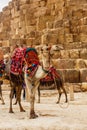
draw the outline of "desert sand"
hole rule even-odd
[[[9,91],[3,91],[3,97],[5,101],[5,105],[2,105],[0,100],[0,130],[87,130],[87,92],[78,93],[74,93],[74,101],[70,101],[69,96],[70,96],[68,93],[68,100],[69,100],[68,104],[63,104],[64,100],[64,98],[62,95],[62,99],[60,104],[56,104],[57,98],[57,91],[55,90],[41,90],[41,102],[39,105],[37,102],[37,93],[36,96],[35,108],[37,115],[38,113],[38,118],[34,119],[29,119],[29,102],[26,102],[28,101],[22,99],[22,104],[26,112],[21,113],[19,110],[19,106],[17,105],[13,105],[14,114],[10,114],[9,111]],[[13,101],[14,103],[15,99],[13,99]]]

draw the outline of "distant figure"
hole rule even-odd
[[[2,77],[4,72],[5,67],[3,54],[3,51],[0,47],[0,99],[2,102],[2,104],[5,104],[2,96],[2,90],[1,86],[3,83]]]

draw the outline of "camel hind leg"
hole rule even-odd
[[[0,84],[0,101],[1,99],[3,106],[5,104],[2,94],[2,89]]]
[[[67,95],[67,93],[64,87],[63,81],[60,79],[59,78],[56,82],[57,89],[59,94],[59,97],[57,103],[59,103],[61,98],[62,93],[61,89],[62,89],[65,95],[65,102],[68,102]]]

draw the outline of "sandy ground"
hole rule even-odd
[[[27,112],[21,113],[20,114],[19,109],[18,105],[14,106],[13,105],[14,111],[16,113],[12,114],[8,113],[9,109],[9,95],[8,97],[9,91],[3,91],[3,96],[5,101],[5,105],[2,105],[0,101],[0,130],[87,130],[87,92],[83,93],[75,93],[75,100],[73,101],[69,101],[69,104],[62,104],[63,100],[64,102],[64,98],[62,95],[62,99],[60,105],[56,104],[57,98],[57,94],[56,90],[42,90],[41,93],[41,103],[39,104],[36,102],[35,105],[35,109],[39,117],[35,119],[29,119],[29,102],[25,101],[22,98],[22,103],[26,111]],[[36,101],[37,101],[37,94],[36,96]],[[68,95],[68,100],[69,98],[69,93]]]

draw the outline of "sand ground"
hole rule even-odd
[[[39,116],[38,118],[34,119],[29,119],[29,102],[26,102],[28,101],[22,99],[22,104],[26,112],[22,113],[19,110],[19,109],[18,105],[14,106],[13,107],[15,113],[13,114],[8,113],[9,109],[9,91],[3,91],[3,96],[5,101],[5,105],[2,105],[0,101],[0,130],[87,130],[87,92],[81,93],[75,93],[74,95],[75,100],[73,101],[69,101],[69,104],[62,104],[62,103],[64,99],[63,95],[62,98],[60,105],[58,104],[56,104],[57,98],[57,91],[55,90],[41,90],[41,102],[39,105],[37,102],[37,96],[36,94],[36,99],[35,108],[36,112]],[[69,98],[69,93],[68,95],[68,100]],[[13,101],[14,103],[14,100]]]

